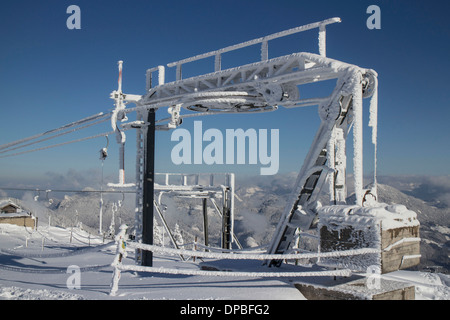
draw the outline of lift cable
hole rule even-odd
[[[6,155],[0,156],[0,158],[3,158],[15,156],[32,152],[44,150],[61,146],[68,144],[85,141],[88,140],[100,137],[111,135],[115,133],[114,131],[109,131],[111,132],[107,132],[98,134],[91,136],[78,139],[60,143],[44,147],[34,149],[15,153]],[[124,131],[131,129],[132,128],[125,128],[121,130]]]
[[[100,120],[83,126],[78,128],[73,129],[68,131],[62,132],[52,136],[45,138],[32,142],[22,145],[16,146],[16,147],[0,151],[0,154],[6,153],[15,150],[33,145],[42,142],[71,133],[90,127],[107,121],[110,119],[106,118],[101,120]]]
[[[97,114],[77,121],[67,124],[55,129],[49,130],[45,132],[34,135],[33,136],[22,139],[15,141],[2,145],[0,145],[0,150],[4,150],[16,145],[30,141],[46,135],[51,134],[71,128],[88,122],[103,118],[108,118],[111,116],[111,112],[106,114],[102,113]]]
[[[20,188],[4,187],[0,187],[0,190],[21,191],[45,192],[47,193],[51,192],[55,192],[76,193],[116,193],[120,194],[131,193],[136,193],[136,191],[130,190],[81,190],[59,189],[50,189],[28,188]]]

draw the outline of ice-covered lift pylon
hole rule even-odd
[[[370,190],[363,190],[363,99],[371,97],[369,125],[372,127],[373,143],[376,147],[377,83],[377,72],[326,57],[326,26],[340,22],[340,18],[333,18],[298,27],[168,64],[167,68],[175,68],[176,81],[165,83],[166,68],[162,65],[147,70],[147,90],[143,96],[129,95],[117,91],[111,95],[116,99],[116,115],[137,111],[137,121],[121,124],[122,128],[130,127],[137,128],[137,164],[136,183],[137,191],[136,228],[138,234],[142,228],[142,203],[139,199],[142,194],[142,175],[144,163],[143,149],[146,129],[145,116],[149,109],[168,108],[169,117],[159,121],[157,129],[168,130],[177,127],[185,117],[219,114],[264,112],[277,110],[278,106],[293,108],[317,105],[321,123],[298,176],[268,249],[269,254],[282,254],[287,252],[294,238],[296,228],[309,229],[316,215],[317,199],[320,192],[325,191],[329,193],[331,204],[344,204],[347,196],[346,179],[346,139],[353,126],[353,166],[356,203],[361,206],[366,203],[365,195],[369,193],[376,197],[376,187]],[[301,52],[269,59],[269,44],[271,40],[312,29],[318,29],[318,54]],[[222,54],[255,45],[261,45],[261,54],[257,62],[229,69],[222,70]],[[182,65],[214,56],[214,68],[211,73],[183,79]],[[312,98],[302,98],[300,94],[303,85],[336,79],[334,90],[325,95]],[[135,102],[136,107],[127,109],[121,108],[122,103]],[[279,265],[282,260],[271,260],[269,265]],[[182,115],[183,108],[197,113]],[[154,84],[153,75],[158,72],[158,82]]]

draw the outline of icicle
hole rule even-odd
[[[373,94],[370,101],[370,106],[369,125],[372,129],[372,143],[374,146],[374,169],[373,186],[371,192],[378,199],[377,192],[377,131],[378,123],[377,125],[378,102],[378,80],[376,76],[374,78],[374,85]]]
[[[362,76],[360,72],[355,72],[353,75],[354,79],[353,94],[353,110],[354,114],[353,137],[354,155],[353,160],[354,180],[354,184],[356,200],[356,204],[362,205],[363,197],[363,131],[362,90]]]

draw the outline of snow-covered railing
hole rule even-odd
[[[232,253],[206,252],[183,249],[177,249],[162,247],[155,245],[151,245],[133,242],[131,242],[126,245],[127,248],[132,248],[173,255],[194,256],[201,258],[220,259],[245,260],[257,260],[286,259],[304,259],[319,258],[336,257],[360,255],[367,254],[380,253],[380,250],[371,248],[362,248],[358,249],[328,252],[294,253],[296,254],[262,254]]]
[[[210,198],[217,194],[219,197],[223,196],[224,190],[228,188],[234,197],[234,183],[235,179],[233,173],[210,173],[198,174],[170,173],[155,173],[155,186],[154,184],[155,193],[159,193],[159,198],[158,202],[160,202],[161,195],[166,193],[181,197],[198,198]],[[216,176],[222,176],[222,181],[217,181]]]
[[[120,274],[122,270],[145,272],[172,274],[211,276],[242,277],[301,277],[324,276],[350,276],[352,271],[348,269],[326,271],[298,272],[241,272],[219,271],[194,270],[190,269],[175,269],[160,267],[154,267],[131,265],[125,265],[123,262],[127,255],[127,250],[133,250],[137,249],[173,255],[193,256],[201,258],[244,260],[258,260],[285,259],[301,259],[361,255],[366,254],[379,253],[378,249],[367,248],[332,252],[289,254],[253,254],[244,253],[240,254],[232,253],[204,252],[191,250],[167,248],[158,246],[134,242],[127,242],[125,239],[127,226],[122,225],[120,233],[116,236],[117,248],[116,255],[111,265],[114,267],[113,277],[111,285],[111,296],[117,293]]]
[[[187,192],[190,196],[194,197],[197,195],[201,198],[210,193],[217,193],[222,194],[225,187],[227,187],[234,191],[234,182],[235,178],[233,173],[197,173],[193,174],[175,173],[155,173],[155,192],[168,192],[177,193]],[[217,177],[220,177],[222,181],[218,181]]]
[[[214,56],[214,72],[221,71],[222,54],[258,44],[261,44],[261,61],[268,60],[268,41],[294,34],[318,28],[319,30],[318,43],[319,55],[326,57],[326,26],[330,24],[341,22],[340,18],[336,17],[325,20],[297,27],[262,37],[230,46],[217,50],[198,55],[167,64],[168,67],[176,67],[176,80],[182,80],[182,65],[188,63],[200,60]],[[152,87],[152,72],[158,71],[158,85],[164,84],[165,80],[165,70],[163,66],[159,66],[147,70],[147,91]]]

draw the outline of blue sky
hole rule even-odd
[[[143,94],[145,90],[145,69],[157,66],[301,25],[339,16],[343,22],[327,27],[327,53],[328,57],[376,70],[379,76],[378,172],[386,175],[403,174],[448,175],[450,126],[448,75],[450,70],[449,48],[450,44],[449,1],[364,1],[360,0],[338,1],[265,0],[215,1],[80,1],[19,1],[3,2],[0,14],[0,33],[2,41],[0,52],[0,108],[3,121],[0,130],[0,145],[57,127],[97,113],[110,111],[114,105],[108,94],[117,88],[117,60],[124,60],[123,89],[126,93]],[[232,115],[200,118],[204,128],[233,129],[280,129],[280,173],[299,170],[319,123],[316,106],[250,116]],[[9,158],[0,158],[0,179],[36,182],[48,173],[65,174],[70,170],[87,171],[100,169],[98,150],[106,145],[105,138]],[[170,141],[170,132],[157,132],[156,171],[234,171],[241,173],[258,174],[260,166],[220,166],[215,168],[196,166],[177,167],[170,162],[170,152],[175,143]],[[303,51],[317,52],[316,31],[310,34],[299,35],[270,46],[270,57]],[[81,8],[81,30],[70,30],[66,28],[67,8],[72,3]],[[377,4],[381,10],[381,30],[369,30],[366,26],[367,6]],[[134,135],[130,132],[128,136],[126,163],[128,179],[134,179],[135,144]],[[109,147],[110,156],[105,162],[106,173],[114,177],[118,168],[117,155],[118,149],[112,136]],[[224,66],[235,66],[254,61],[243,51],[224,58]],[[371,172],[371,144],[366,144],[366,174]],[[85,136],[109,130],[107,124],[85,132]],[[193,119],[183,123],[186,128],[192,128]],[[200,73],[213,71],[200,68],[190,71]],[[162,108],[157,114],[159,118],[167,116]]]

